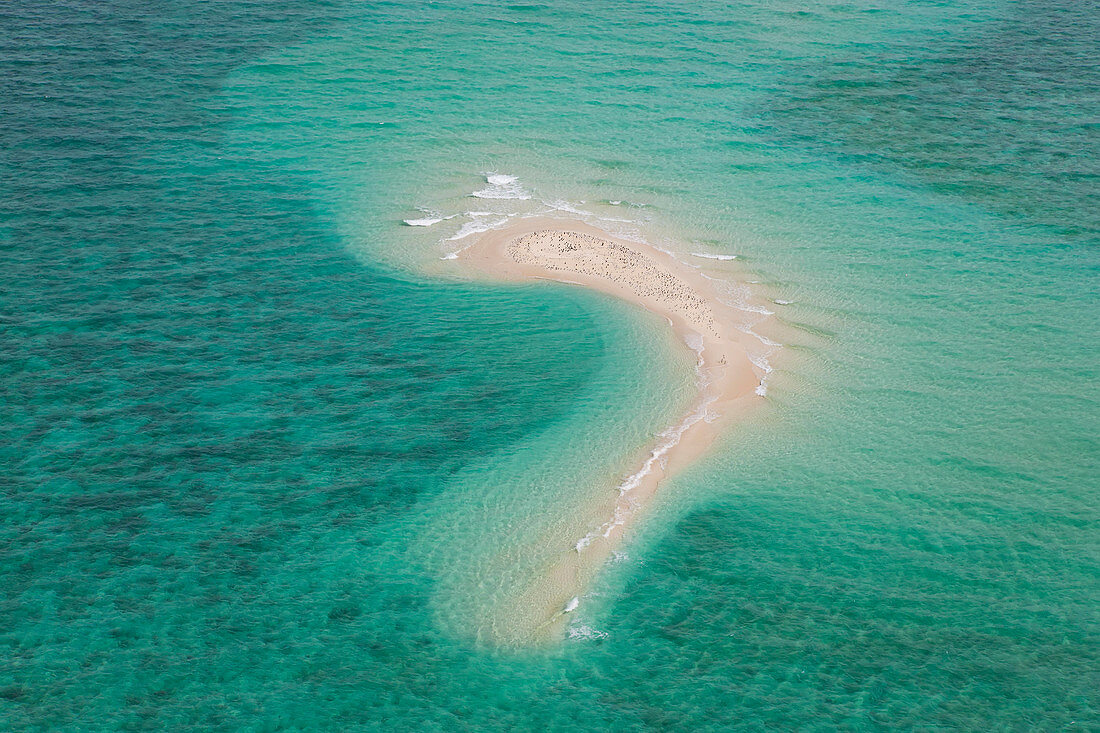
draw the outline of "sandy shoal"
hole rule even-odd
[[[734,416],[753,403],[760,380],[746,349],[747,334],[737,328],[744,314],[721,301],[720,282],[665,252],[645,244],[617,238],[582,222],[532,218],[522,220],[507,228],[488,232],[459,254],[459,260],[479,272],[505,280],[549,279],[591,288],[646,309],[667,319],[683,347],[696,354],[698,392],[689,410],[673,425],[662,426],[655,441],[637,463],[637,470],[621,482],[612,516],[593,519],[593,528],[572,547],[564,548],[543,577],[517,598],[517,622],[505,643],[556,636],[563,629],[565,615],[574,610],[597,569],[606,561],[632,523],[653,498],[663,480],[702,455]]]

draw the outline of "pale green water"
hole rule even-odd
[[[0,719],[6,729],[875,729],[1100,729],[1098,524],[1100,151],[1097,4],[1064,2],[671,4],[148,4],[21,3],[0,13],[1,108],[0,569],[3,578]],[[765,405],[708,460],[670,483],[648,520],[581,603],[565,639],[549,648],[500,650],[485,642],[480,620],[533,561],[529,530],[571,537],[594,485],[607,489],[691,395],[690,371],[654,323],[607,299],[562,287],[480,287],[446,280],[461,226],[549,208],[579,208],[608,226],[691,252],[730,253],[753,289],[730,297],[767,303],[774,316],[746,310],[745,325],[785,346],[757,353],[774,364]],[[489,174],[517,177],[492,191],[531,198],[477,198]],[[402,221],[456,215],[427,228]]]

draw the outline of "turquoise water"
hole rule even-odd
[[[832,3],[195,3],[23,3],[0,10],[0,266],[0,574],[0,721],[6,729],[720,730],[725,729],[1099,729],[1100,650],[1098,546],[1100,239],[1098,8],[1092,2]],[[656,324],[618,303],[562,286],[488,286],[457,281],[449,259],[463,229],[556,206],[688,252],[725,253],[772,315],[745,311],[771,365],[766,401],[707,460],[678,476],[585,598],[563,639],[543,647],[493,644],[493,608],[541,557],[530,536],[565,538],[691,394],[691,372]],[[524,198],[478,198],[490,175],[512,175]],[[452,216],[429,227],[401,221]]]

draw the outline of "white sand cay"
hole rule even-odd
[[[704,453],[733,415],[760,398],[754,393],[761,380],[747,354],[745,342],[750,337],[735,327],[743,314],[720,301],[716,282],[661,250],[639,243],[618,239],[583,223],[550,219],[527,219],[505,229],[487,232],[458,258],[485,273],[510,280],[550,279],[597,289],[666,317],[686,348],[694,347],[698,360],[698,394],[690,409],[673,425],[665,426],[646,455],[639,458],[636,470],[619,485],[614,511],[599,521],[571,547],[562,547],[559,558],[547,568],[547,574],[519,597],[513,618],[524,618],[504,642],[522,642],[557,636],[564,624],[565,614],[573,611],[595,571],[604,563],[638,514],[654,496],[662,480]]]

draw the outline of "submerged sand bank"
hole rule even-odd
[[[646,455],[638,459],[637,469],[619,484],[613,512],[593,521],[589,532],[577,538],[573,547],[562,547],[560,555],[517,601],[516,613],[524,619],[515,630],[518,637],[543,638],[562,626],[564,615],[574,610],[593,573],[608,558],[630,524],[656,492],[661,480],[703,454],[738,408],[751,404],[761,380],[747,354],[747,334],[736,327],[744,315],[721,301],[717,281],[655,247],[614,237],[583,223],[550,219],[526,219],[506,229],[487,232],[458,258],[484,273],[509,280],[548,279],[588,287],[615,296],[666,318],[684,346],[697,356],[697,396],[682,418],[662,430]]]

